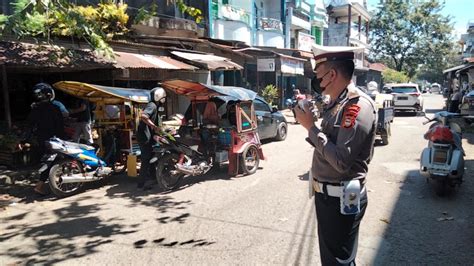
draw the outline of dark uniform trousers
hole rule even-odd
[[[368,203],[367,192],[361,195],[360,208],[360,213],[353,215],[343,215],[340,211],[340,198],[329,196],[324,193],[315,193],[315,198],[316,214],[318,226],[318,236],[320,248],[320,253],[322,265],[355,265],[355,256],[357,251],[359,228],[360,223],[364,215]]]
[[[155,172],[150,163],[151,158],[152,160],[153,152],[153,148],[152,144],[139,142],[139,145],[141,153],[140,155],[141,163],[139,175],[139,183],[143,184],[148,180],[153,180]]]

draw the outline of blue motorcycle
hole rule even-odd
[[[49,187],[54,194],[59,197],[66,197],[79,192],[85,182],[91,182],[99,180],[109,175],[114,172],[114,168],[108,166],[106,162],[97,156],[96,148],[88,145],[65,141],[54,137],[46,142],[46,146],[49,151],[42,159],[43,164],[38,171],[41,175],[44,171],[49,171]]]

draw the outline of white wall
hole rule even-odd
[[[257,46],[267,46],[271,47],[284,48],[285,44],[284,37],[282,34],[276,32],[259,30],[257,34]]]
[[[250,28],[246,24],[242,22],[236,21],[228,21],[217,19],[214,24],[214,38],[218,39],[229,40],[233,40],[242,41],[249,45],[253,44],[252,43],[252,36]]]

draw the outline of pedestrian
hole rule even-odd
[[[87,144],[93,144],[92,129],[92,120],[90,106],[89,102],[83,99],[77,98],[73,107],[73,108],[69,109],[69,113],[70,117],[75,119],[75,122],[73,124],[74,129],[74,133],[72,139],[75,142],[79,143],[82,136]]]
[[[141,161],[141,165],[139,173],[139,180],[137,186],[139,188],[147,189],[151,188],[151,184],[154,183],[154,178],[151,174],[152,172],[150,161],[152,157],[153,146],[155,143],[153,136],[155,132],[160,132],[162,124],[160,116],[158,112],[160,106],[164,104],[166,100],[166,92],[163,88],[157,87],[150,91],[150,101],[142,111],[137,131],[137,141],[138,141],[141,153],[140,157]]]
[[[315,71],[316,76],[312,83],[313,89],[329,98],[329,103],[325,108],[321,128],[315,125],[309,104],[299,105],[295,108],[296,115],[301,125],[309,131],[307,140],[314,148],[312,164],[309,181],[314,194],[321,261],[323,265],[355,265],[359,231],[359,226],[367,207],[367,191],[365,186],[368,169],[368,164],[372,156],[377,116],[374,103],[370,97],[357,88],[351,81],[354,70],[354,53],[362,51],[353,47],[326,47],[314,45],[313,49],[316,63]]]
[[[32,105],[32,109],[28,117],[28,121],[30,125],[31,130],[30,134],[34,132],[34,134],[38,143],[39,155],[42,156],[46,153],[45,141],[46,141],[53,137],[63,138],[64,134],[64,123],[62,114],[59,107],[52,102],[54,98],[54,91],[50,85],[45,83],[38,83],[33,88],[33,92],[35,101]],[[34,191],[42,195],[46,194],[44,187],[44,185],[48,178],[49,171],[43,171],[40,177],[40,181],[35,186]]]
[[[461,91],[460,91],[459,87],[455,87],[454,89],[454,93],[452,94],[451,99],[449,106],[449,110],[447,111],[454,113],[458,113],[460,112],[460,108],[459,108],[463,96]]]

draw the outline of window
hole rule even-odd
[[[267,104],[260,100],[256,99],[255,98],[254,104],[255,110],[258,111],[264,111],[269,112],[270,110]]]
[[[418,92],[416,88],[417,87],[392,87],[392,92],[395,93],[414,93]]]

